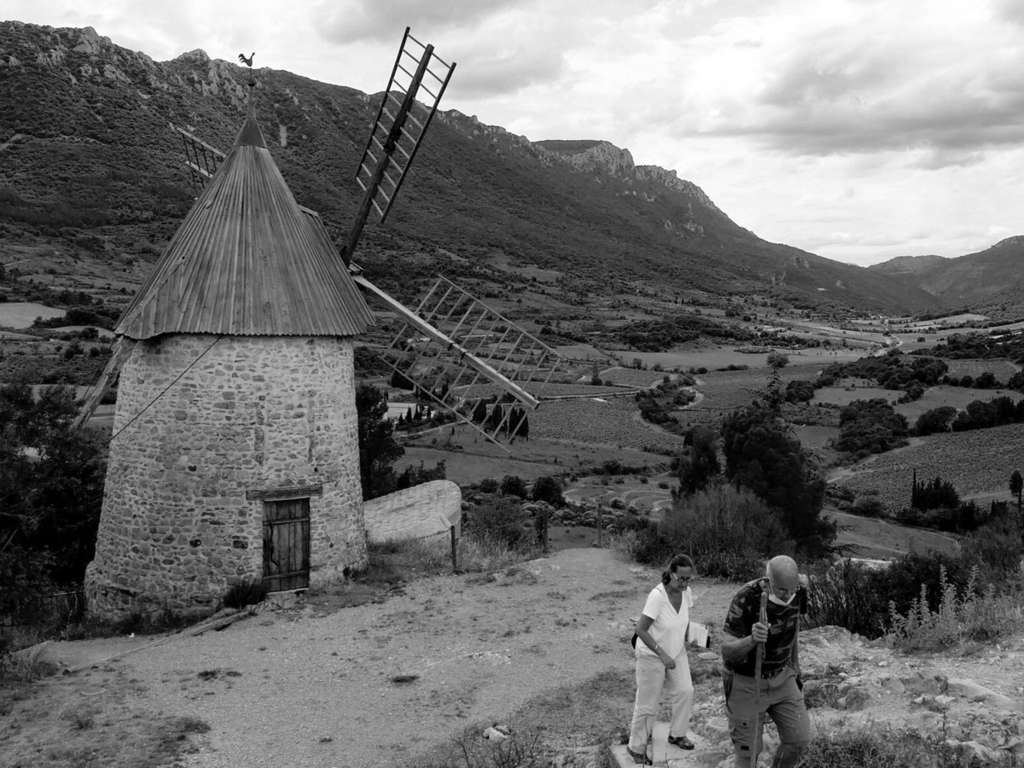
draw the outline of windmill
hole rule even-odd
[[[355,341],[374,321],[363,294],[386,303],[412,330],[398,330],[389,346],[400,369],[440,404],[462,412],[475,387],[496,387],[524,407],[539,402],[513,379],[535,377],[554,353],[455,285],[442,281],[413,312],[361,277],[351,259],[370,211],[386,217],[454,67],[443,63],[431,106],[417,116],[416,95],[435,55],[407,32],[360,167],[365,197],[341,256],[318,215],[298,204],[277,167],[256,120],[250,91],[249,112],[227,155],[205,143],[189,141],[191,166],[205,184],[154,268],[117,323],[117,349],[78,417],[83,422],[115,374],[120,377],[95,554],[86,571],[85,588],[91,612],[111,617],[164,609],[209,612],[232,584],[257,578],[272,591],[304,588],[345,575],[367,564],[367,535],[360,481],[354,369]],[[509,433],[514,411],[492,406],[486,415],[489,438]],[[413,71],[412,79],[400,85],[396,73]]]
[[[354,259],[365,225],[372,220],[379,224],[386,220],[456,67],[437,56],[432,45],[418,41],[407,27],[355,174],[355,181],[364,193],[340,255],[355,282],[374,305],[388,311],[395,319],[388,343],[380,350],[380,357],[393,371],[395,380],[406,382],[416,395],[508,451],[507,444],[527,429],[527,412],[538,408],[541,399],[537,394],[567,362],[549,346],[444,276],[438,275],[416,308],[409,308],[365,277]],[[227,155],[178,125],[169,126],[180,138],[194,191],[200,193]],[[79,416],[79,425],[91,414],[122,359],[119,347]],[[302,206],[311,226],[326,243],[332,242],[320,214]],[[251,68],[252,56],[239,55],[239,60]]]

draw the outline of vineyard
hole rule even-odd
[[[852,468],[852,472],[835,483],[860,494],[876,490],[883,503],[892,508],[909,505],[912,476],[916,470],[919,480],[929,480],[937,476],[952,483],[962,498],[1004,492],[1009,499],[1008,482],[1013,470],[1024,470],[1024,456],[1019,449],[1024,443],[1024,424],[1013,424],[988,429],[939,434],[917,439],[909,446],[868,458]]]

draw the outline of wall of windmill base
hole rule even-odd
[[[86,591],[90,614],[114,620],[132,613],[153,614],[164,610],[200,614],[218,609],[228,587],[238,582],[263,580],[264,508],[275,500],[309,498],[310,585],[336,580],[367,564],[366,535],[362,512],[352,340],[326,337],[226,337],[174,335],[136,343],[121,373],[95,557],[86,572]]]

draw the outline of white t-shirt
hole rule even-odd
[[[684,650],[686,631],[689,621],[689,609],[693,604],[693,597],[689,586],[683,591],[679,611],[673,607],[664,585],[659,583],[649,594],[642,611],[643,615],[653,619],[649,632],[660,647],[674,659]],[[649,648],[643,640],[638,638],[635,651],[636,655],[646,654],[656,656],[655,652]]]

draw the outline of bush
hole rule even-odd
[[[563,495],[563,488],[560,481],[550,476],[542,476],[535,481],[533,487],[531,497],[534,501],[543,501],[555,507],[562,507],[565,503]]]
[[[507,475],[502,478],[500,489],[500,493],[505,496],[515,496],[521,499],[527,499],[528,493],[525,481],[518,476],[511,475]]]
[[[479,490],[483,493],[496,493],[499,488],[499,484],[497,480],[493,478],[485,478],[479,482]]]
[[[479,538],[499,543],[511,549],[517,549],[529,543],[527,532],[528,516],[519,502],[506,496],[493,497],[490,503],[475,506],[466,517],[466,531]]]
[[[850,512],[859,516],[868,517],[885,517],[885,506],[877,496],[873,495],[865,495],[857,497],[850,508]]]
[[[1020,581],[1009,594],[998,595],[992,585],[982,593],[978,589],[979,571],[977,567],[972,568],[966,582],[960,587],[947,579],[945,568],[940,567],[937,588],[930,595],[927,585],[922,584],[919,596],[912,600],[904,615],[890,602],[886,639],[890,644],[906,651],[913,650],[937,651],[952,647],[960,647],[966,642],[989,642],[1017,632],[1024,623],[1024,615],[1020,603]]]
[[[782,522],[755,494],[745,489],[738,490],[730,485],[717,484],[677,501],[665,513],[659,527],[659,532],[673,552],[682,552],[691,555],[700,573],[734,579],[745,580],[761,575],[765,558],[782,553],[792,553],[795,548],[793,541],[788,538]]]
[[[882,586],[885,575],[871,570],[846,557],[822,573],[812,575],[808,590],[808,622],[811,627],[835,625],[869,638],[879,637],[884,632],[887,607],[887,594]]]

